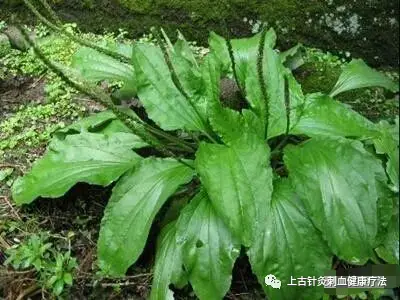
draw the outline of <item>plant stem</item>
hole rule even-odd
[[[63,25],[61,21],[58,17],[57,15],[46,0],[39,0],[40,2],[49,14],[53,20],[57,25],[61,27]]]
[[[270,155],[271,157],[278,154],[283,146],[284,146],[287,141],[288,141],[289,137],[287,134],[273,150]]]
[[[218,143],[209,133],[205,131],[206,132],[203,132],[206,137],[212,142],[216,144],[218,144]]]
[[[214,139],[213,139],[211,135],[208,131],[212,132],[212,131],[208,123],[203,118],[197,108],[192,102],[189,96],[184,89],[181,83],[174,67],[172,63],[171,58],[168,51],[165,46],[164,42],[162,40],[158,30],[154,29],[152,31],[157,40],[160,48],[164,56],[165,61],[169,70],[171,77],[173,83],[182,96],[185,98],[188,103],[192,108],[201,122],[205,129],[205,131],[201,130],[210,141],[214,143],[218,142]]]
[[[20,24],[15,24],[20,31],[26,42],[31,46],[35,53],[42,61],[45,65],[69,85],[78,91],[94,99],[112,111],[132,132],[140,137],[149,144],[165,155],[175,157],[180,162],[193,169],[193,167],[188,164],[172,152],[164,147],[164,145],[152,134],[146,131],[150,125],[146,124],[146,126],[142,123],[137,123],[143,121],[139,119],[134,121],[131,116],[119,108],[112,102],[110,97],[101,90],[95,87],[92,87],[89,83],[85,83],[85,86],[77,83],[72,80],[60,69],[53,64],[41,51],[30,38],[27,32]]]
[[[287,137],[289,135],[290,127],[290,112],[291,108],[290,103],[290,95],[289,82],[287,76],[284,76],[284,91],[285,99],[286,117],[287,120],[286,125],[286,131],[285,133]]]
[[[226,42],[230,59],[231,60],[233,75],[240,92],[242,99],[246,99],[244,91],[240,83],[237,73],[236,69],[236,65],[234,55],[232,44],[230,38],[231,37],[227,37]]]
[[[23,0],[25,3],[36,16],[51,29],[55,31],[60,32],[64,34],[68,37],[77,42],[83,45],[94,49],[121,61],[125,63],[130,63],[130,58],[122,55],[113,51],[94,45],[67,32],[60,27],[56,26],[49,21],[42,15],[39,12],[32,4],[29,0]],[[149,125],[144,123],[143,125],[151,132],[168,140],[174,142],[182,147],[186,151],[192,152],[196,150],[192,148],[192,147],[179,139],[175,137],[157,129]],[[52,17],[53,19],[57,20],[57,23],[61,26],[61,22],[56,15],[49,5],[46,0],[40,0],[40,1]],[[112,109],[115,114],[117,108],[113,107]],[[106,104],[107,107],[112,104]]]
[[[145,128],[151,132],[164,138],[169,141],[174,143],[182,147],[183,151],[184,150],[192,153],[196,151],[195,150],[191,145],[180,139],[172,135],[168,134],[163,131],[155,129],[155,128],[150,126],[147,124],[145,124]]]
[[[130,63],[131,59],[121,54],[99,46],[91,43],[86,40],[80,38],[66,31],[61,27],[55,25],[44,17],[35,7],[29,0],[23,0],[23,1],[37,18],[52,30],[62,34],[66,36],[72,40],[84,46],[89,47],[100,52],[120,61],[124,63]]]

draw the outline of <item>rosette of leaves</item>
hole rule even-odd
[[[200,63],[195,59],[187,43],[181,36],[175,44],[159,37],[159,44],[134,44],[129,70],[134,72],[136,96],[147,112],[148,123],[133,114],[130,119],[110,103],[111,110],[94,115],[58,132],[50,143],[47,153],[13,187],[13,199],[18,205],[30,203],[39,197],[55,198],[61,196],[78,181],[105,186],[115,182],[110,200],[105,209],[98,241],[98,263],[104,275],[123,276],[143,251],[153,223],[165,224],[158,238],[151,299],[173,299],[172,285],[179,288],[189,283],[199,299],[222,299],[230,287],[233,266],[240,253],[248,256],[252,268],[270,299],[320,299],[324,287],[305,287],[287,286],[291,277],[322,276],[331,268],[334,256],[355,265],[361,265],[378,255],[386,262],[398,262],[398,216],[396,212],[398,185],[398,145],[392,124],[374,124],[333,98],[341,92],[369,86],[380,86],[397,93],[397,84],[367,66],[360,60],[355,60],[345,67],[330,95],[320,93],[305,95],[289,69],[285,65],[285,58],[274,49],[276,37],[272,28],[250,38],[227,40],[213,33],[210,37],[210,52]],[[227,78],[236,82],[239,95],[245,104],[237,111],[220,102],[220,81]],[[264,276],[274,274],[282,283],[282,289],[273,289],[264,285]]]

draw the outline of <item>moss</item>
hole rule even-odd
[[[346,92],[337,96],[336,99],[348,105],[353,109],[357,111],[369,119],[376,122],[382,119],[394,120],[399,111],[399,100],[392,94],[381,88],[371,88],[367,89],[359,89]],[[325,65],[308,62],[296,71],[296,76],[302,86],[303,91],[306,95],[307,93],[322,92],[328,94],[332,89],[340,75],[341,71],[341,67],[333,67],[326,64]]]
[[[366,59],[370,65],[376,66],[385,65],[398,66],[399,39],[396,33],[399,27],[397,12],[398,8],[398,0],[368,1],[356,0],[352,1],[342,0],[328,1],[272,0],[268,1],[250,0],[226,0],[222,1],[204,0],[97,0],[58,0],[54,7],[64,20],[78,23],[84,30],[102,33],[103,29],[110,31],[117,31],[119,27],[127,29],[132,37],[140,36],[148,31],[151,26],[162,25],[170,34],[179,28],[190,40],[197,40],[203,45],[207,43],[208,34],[211,29],[226,36],[228,27],[233,36],[244,36],[250,34],[253,26],[244,20],[266,22],[269,26],[273,26],[278,32],[280,48],[286,48],[298,42],[311,46],[337,52],[343,50],[350,51],[354,56]],[[27,10],[20,4],[21,0],[7,0],[2,7],[0,18],[8,18],[12,12],[18,13],[22,19],[29,21]]]
[[[336,69],[331,68],[326,66],[317,66],[312,63],[308,63],[304,65],[299,69],[295,73],[297,78],[301,84],[304,93],[311,93],[318,92],[329,93],[333,87],[339,76],[340,72],[340,68]]]
[[[302,89],[305,94],[317,92],[322,92],[328,95],[339,78],[342,68],[350,58],[344,59],[330,53],[326,53],[317,49],[307,49],[305,59],[306,63],[295,71],[296,78],[301,83]],[[399,111],[399,104],[398,97],[391,93],[381,88],[369,88],[367,89],[359,89],[346,92],[337,96],[336,99],[348,105],[372,121],[378,121],[382,119],[394,120]],[[390,69],[380,70],[397,82],[399,78],[398,71]]]
[[[305,58],[304,56],[305,64],[300,67],[301,68],[296,69],[294,73],[298,81],[301,83],[303,91],[306,95],[308,93],[321,92],[329,94],[338,79],[341,72],[341,68],[346,61],[346,59],[339,57],[328,52],[324,52],[318,49],[312,48],[306,48]]]

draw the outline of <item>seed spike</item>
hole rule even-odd
[[[262,96],[264,98],[266,107],[266,115],[265,134],[265,138],[268,138],[269,116],[270,115],[269,108],[269,97],[268,99],[266,84],[264,78],[263,62],[264,58],[264,48],[266,37],[266,35],[267,31],[265,27],[263,27],[258,48],[257,63],[257,68],[258,78]]]
[[[58,26],[54,24],[41,14],[29,0],[23,0],[23,1],[36,17],[43,23],[52,30],[66,36],[75,42],[83,46],[91,48],[124,63],[130,63],[131,59],[130,58],[119,53],[113,51],[106,48],[101,47],[76,36],[65,30],[62,26]]]

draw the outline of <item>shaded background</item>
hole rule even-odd
[[[162,25],[170,35],[176,29],[180,29],[188,39],[197,41],[201,44],[206,44],[210,29],[226,36],[228,27],[232,36],[239,37],[249,35],[263,23],[275,28],[278,33],[279,46],[283,49],[299,42],[333,52],[348,51],[352,56],[364,58],[372,66],[398,66],[399,44],[399,0],[267,0],[263,1],[259,0],[154,0],[49,0],[64,22],[76,22],[82,30],[100,33],[106,31],[116,31],[120,28],[124,28],[134,37],[147,33],[152,25]],[[34,18],[19,0],[0,0],[0,18],[7,20],[13,12],[27,23],[35,23]]]

